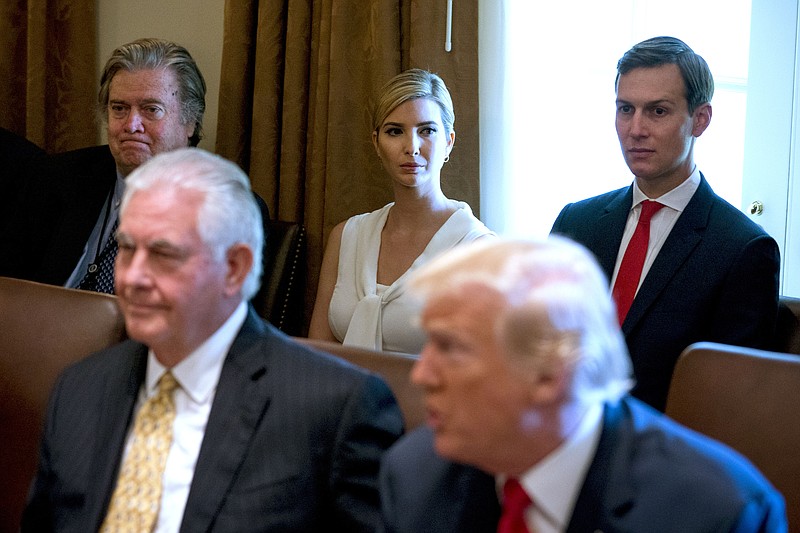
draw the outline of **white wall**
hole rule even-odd
[[[197,63],[205,79],[207,87],[204,127],[205,136],[199,146],[214,152],[216,136],[223,36],[224,6],[226,0],[138,0],[134,2],[127,0],[98,0],[97,5],[98,62],[96,66],[96,77],[98,84],[103,65],[113,50],[120,45],[144,37],[156,37],[171,40],[187,48]],[[100,142],[106,143],[104,133]]]

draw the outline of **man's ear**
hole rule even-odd
[[[706,103],[699,106],[695,109],[692,115],[693,121],[693,126],[692,133],[694,137],[700,137],[709,125],[712,117],[712,108],[710,104]]]
[[[229,248],[226,254],[226,263],[227,267],[226,280],[226,293],[230,296],[234,295],[240,292],[243,284],[253,267],[254,261],[254,256],[252,250],[248,245],[241,243],[237,243]]]

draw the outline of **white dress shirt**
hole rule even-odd
[[[173,427],[173,437],[165,468],[160,510],[154,530],[157,533],[174,533],[179,531],[188,497],[196,463],[224,361],[227,354],[247,315],[247,304],[243,301],[218,330],[185,359],[170,370],[180,386],[174,393],[176,415]],[[146,377],[135,406],[135,413],[147,399],[156,393],[158,381],[167,370],[156,358],[151,349],[148,354]],[[132,440],[132,428],[129,428],[125,449],[126,456]]]
[[[631,209],[629,213],[611,281],[610,288],[614,287],[623,256],[637,226],[641,209],[641,203],[645,200],[654,200],[666,206],[653,215],[650,226],[650,236],[645,261],[637,290],[645,278],[668,236],[683,211],[700,185],[700,172],[696,167],[687,179],[677,187],[658,198],[648,198],[639,188],[634,179],[633,186],[633,200]]]
[[[519,481],[534,504],[527,509],[525,517],[529,530],[539,533],[559,533],[565,531],[571,518],[576,501],[596,452],[602,430],[603,403],[591,405],[574,432],[554,451],[520,477]],[[506,476],[501,475],[497,477],[498,494],[502,494],[502,489]]]

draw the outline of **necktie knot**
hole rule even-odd
[[[532,503],[532,501],[517,479],[513,478],[509,478],[505,483],[503,489],[503,496],[502,513],[497,531],[499,533],[529,533],[525,520],[525,511]]]
[[[650,200],[644,200],[641,204],[641,211],[638,224],[649,224],[652,217],[655,213],[661,209],[664,205],[658,202]]]
[[[159,380],[158,385],[158,395],[172,396],[172,393],[178,388],[179,384],[170,371],[168,371],[163,374]]]

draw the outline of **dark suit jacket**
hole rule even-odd
[[[0,128],[0,233],[2,231],[13,207],[21,185],[24,181],[23,175],[27,166],[34,160],[45,155],[45,151],[34,143],[4,128]]]
[[[77,265],[86,244],[116,181],[116,165],[108,146],[104,145],[75,150],[38,159],[35,164],[29,165],[24,180],[24,186],[17,200],[13,216],[0,236],[0,275],[56,285],[64,285]],[[261,197],[255,195],[265,221],[269,221],[269,210]]]
[[[567,533],[608,532],[771,532],[784,532],[787,528],[783,498],[747,460],[728,448],[681,426],[631,397],[605,406],[602,432],[597,451],[580,492],[567,529]],[[384,528],[387,533],[495,532],[500,511],[493,477],[472,467],[451,463],[435,454],[431,430],[423,427],[404,437],[385,454],[381,467],[380,483]]]
[[[23,187],[14,210],[14,215],[0,239],[0,275],[63,286],[75,268],[116,179],[116,165],[107,146],[98,146],[44,157],[28,168]]]
[[[336,359],[302,347],[259,319],[251,310],[224,363],[195,470],[181,527],[182,532],[315,531],[374,531],[379,520],[378,469],[381,454],[401,435],[403,418],[389,389],[381,379]],[[139,343],[128,341],[89,357],[66,371],[59,379],[50,398],[38,469],[23,517],[22,531],[96,532],[104,517],[117,476],[125,437],[133,416],[134,404],[145,374],[147,348]]]
[[[713,192],[705,179],[701,178],[700,186],[677,221],[641,286],[622,327],[632,359],[636,382],[632,394],[663,412],[674,366],[682,350],[694,342],[709,341],[768,349],[774,332],[778,301],[779,250],[775,241],[742,213]],[[572,238],[593,252],[609,279],[612,275],[632,201],[632,186],[563,207],[551,231]]]

